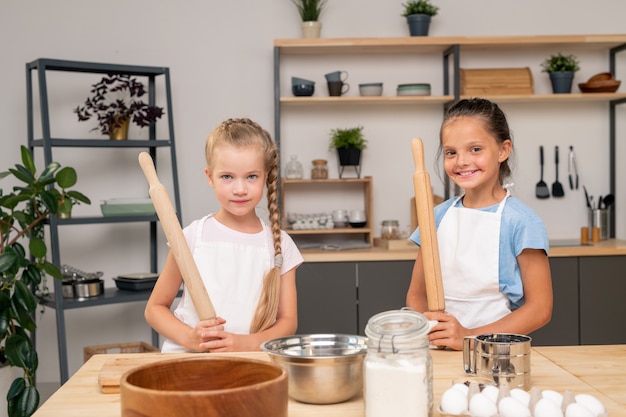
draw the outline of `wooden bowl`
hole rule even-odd
[[[613,74],[609,72],[602,72],[604,73],[599,73],[593,76],[588,79],[587,83],[592,83],[596,82],[601,81],[613,80]]]
[[[156,417],[165,416],[208,417],[227,416],[250,417],[287,417],[288,391],[288,375],[286,370],[273,363],[256,360],[224,357],[214,358],[200,353],[198,358],[188,358],[168,360],[137,367],[125,373],[122,377],[120,385],[121,405],[121,417]]]
[[[579,85],[581,92],[586,93],[614,93],[619,87],[622,81],[614,80],[604,80],[602,81],[597,81],[593,82],[581,83]]]

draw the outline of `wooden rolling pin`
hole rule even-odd
[[[413,138],[412,143],[412,151],[416,170],[413,177],[417,217],[419,226],[421,243],[420,251],[423,265],[428,306],[429,311],[445,311],[445,305],[441,272],[437,235],[435,223],[432,191],[430,177],[424,166],[424,148],[421,138]]]
[[[179,269],[200,320],[215,318],[216,314],[208,293],[196,265],[169,197],[167,191],[158,178],[152,158],[147,152],[141,152],[138,158],[140,165],[149,185],[149,194],[157,213],[159,220]]]

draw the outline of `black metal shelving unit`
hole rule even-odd
[[[131,148],[146,149],[156,162],[157,149],[161,148],[168,149],[171,157],[171,166],[173,190],[172,200],[179,220],[181,212],[176,159],[170,77],[169,68],[85,62],[41,58],[26,64],[28,147],[32,153],[35,148],[42,148],[45,165],[53,161],[53,149],[60,147],[85,148]],[[56,138],[51,136],[47,76],[48,71],[106,74],[124,74],[147,77],[148,81],[147,91],[149,105],[154,106],[156,102],[157,77],[162,77],[165,90],[165,113],[167,117],[168,129],[168,138],[157,138],[155,123],[150,126],[148,139],[138,140],[79,139]],[[102,295],[80,301],[63,298],[62,283],[58,280],[54,280],[54,292],[41,304],[55,310],[59,353],[60,380],[63,385],[68,379],[68,367],[65,310],[147,300],[151,291],[127,291],[107,287]],[[80,217],[63,219],[52,215],[48,221],[51,253],[51,260],[57,267],[61,266],[59,229],[67,225],[108,224],[138,222],[147,223],[149,228],[149,246],[150,267],[152,272],[157,272],[157,216]],[[41,138],[35,138],[34,76],[37,80],[39,103],[39,113],[41,120]],[[153,330],[152,341],[154,345],[158,345],[158,335]]]

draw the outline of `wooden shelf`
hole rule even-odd
[[[283,194],[280,203],[280,210],[282,218],[281,223],[281,228],[291,235],[297,235],[301,236],[310,235],[363,235],[366,242],[373,246],[374,239],[372,226],[373,216],[373,203],[372,188],[373,182],[372,177],[365,177],[361,178],[345,178],[323,179],[289,179],[281,178],[281,189]],[[358,228],[309,229],[291,229],[287,227],[285,204],[286,197],[290,185],[302,185],[306,187],[315,187],[323,189],[338,186],[350,186],[355,187],[362,186],[364,208],[367,218],[367,222],[366,227]]]
[[[461,37],[403,37],[381,38],[326,38],[276,39],[273,46],[280,49],[281,53],[294,55],[303,54],[309,55],[320,54],[354,54],[367,53],[388,54],[414,52],[419,53],[429,53],[443,51],[455,45],[459,45],[466,49],[492,49],[515,46],[547,46],[557,48],[567,46],[602,48],[609,49],[626,44],[626,35],[620,34],[611,34],[607,35],[556,35],[483,37],[479,36]]]
[[[537,103],[582,102],[607,102],[619,100],[626,100],[626,93],[573,93],[569,94],[544,94],[522,95],[481,95],[481,97],[500,103],[526,102],[531,103]],[[472,96],[461,96],[461,99],[465,98],[469,98]]]
[[[375,97],[344,96],[340,97],[281,97],[280,101],[282,105],[293,106],[325,105],[348,104],[360,104],[367,105],[378,104],[391,105],[395,104],[422,105],[444,104],[454,101],[454,96],[383,96]],[[626,93],[573,93],[569,94],[544,94],[522,95],[493,95],[485,94],[480,96],[499,103],[529,102],[536,103],[543,102],[548,103],[571,102],[607,102],[620,100],[626,100]],[[468,95],[462,95],[461,99],[473,97]]]
[[[362,104],[366,105],[375,104],[401,104],[422,105],[444,104],[453,101],[454,96],[381,96],[371,97],[351,96],[331,97],[326,95],[321,97],[281,97],[280,102],[285,105],[310,105],[321,104],[325,105],[342,104]]]

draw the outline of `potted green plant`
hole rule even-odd
[[[306,38],[316,38],[320,37],[321,29],[321,23],[319,20],[321,14],[326,4],[327,0],[292,0],[292,2],[296,7],[300,16],[302,21],[301,25],[303,37]]]
[[[69,189],[78,181],[75,170],[70,167],[62,167],[59,163],[51,162],[38,177],[32,155],[26,147],[21,146],[21,163],[0,174],[0,179],[10,176],[23,185],[16,185],[7,193],[0,189],[0,365],[22,368],[24,374],[14,379],[6,395],[8,415],[12,417],[27,417],[33,414],[39,405],[39,394],[35,384],[35,377],[38,364],[38,356],[29,334],[37,328],[33,316],[40,298],[46,295],[46,274],[61,280],[63,275],[56,266],[47,260],[47,249],[44,234],[44,222],[52,215],[58,215],[62,207],[78,202],[90,204],[89,198],[77,191]]]
[[[438,15],[439,7],[434,5],[428,0],[409,0],[407,3],[403,4],[404,8],[403,16],[407,18],[407,22],[409,27],[410,36],[427,36],[429,31],[430,23],[432,17]]]
[[[542,62],[542,72],[546,72],[549,74],[552,86],[553,93],[557,94],[570,93],[571,91],[574,75],[580,69],[579,62],[576,56],[572,55],[564,55],[561,53],[551,55]]]
[[[95,116],[99,125],[91,130],[97,130],[113,139],[122,140],[127,138],[128,125],[131,121],[140,127],[147,127],[163,116],[163,108],[149,105],[140,99],[146,92],[144,85],[135,78],[127,74],[110,74],[105,76],[97,83],[92,85],[91,96],[87,98],[83,106],[78,106],[74,109],[79,121],[86,121]]]
[[[339,177],[341,178],[343,174],[343,168],[346,166],[354,166],[357,172],[357,175],[360,179],[360,169],[361,153],[367,146],[367,140],[364,138],[362,125],[354,128],[342,129],[332,129],[329,144],[329,150],[336,149],[338,153],[339,163]]]

